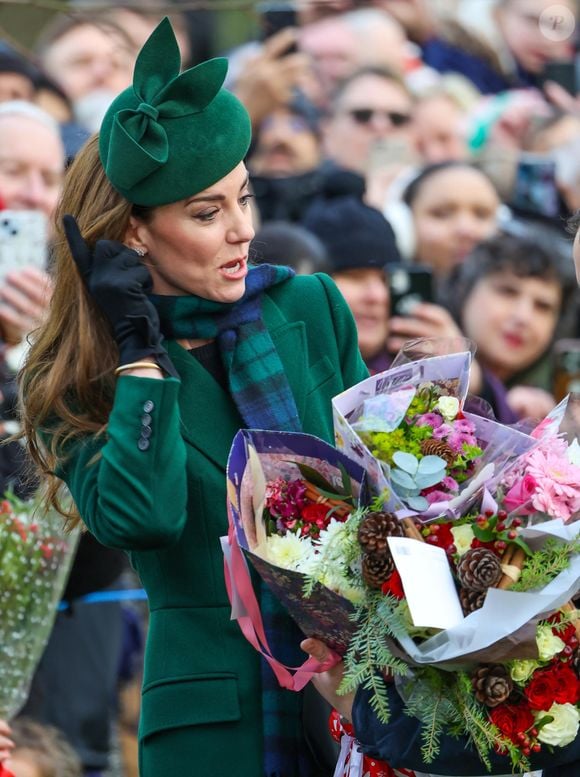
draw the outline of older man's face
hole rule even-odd
[[[40,210],[49,218],[52,216],[60,193],[65,163],[63,147],[58,134],[36,120],[27,116],[0,116],[0,197],[5,208],[17,210]]]

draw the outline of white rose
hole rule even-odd
[[[510,667],[510,675],[512,680],[517,683],[523,684],[530,678],[533,673],[540,665],[538,661],[530,659],[514,660]]]
[[[557,636],[553,634],[551,625],[545,624],[538,627],[536,635],[536,640],[540,661],[548,661],[564,649],[565,643]]]
[[[445,397],[440,397],[437,403],[437,408],[446,421],[453,421],[456,417],[459,410],[459,401],[456,397],[444,396]]]
[[[461,556],[468,551],[475,536],[470,524],[464,524],[458,526],[452,527],[451,531],[456,549],[459,556]]]
[[[569,703],[562,704],[554,703],[547,713],[542,711],[534,713],[537,721],[547,714],[553,717],[553,721],[541,727],[538,734],[538,739],[543,743],[554,746],[563,747],[573,742],[577,734],[580,721],[580,714],[577,708],[573,704]]]

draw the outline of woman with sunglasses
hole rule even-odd
[[[250,142],[250,120],[242,104],[223,88],[226,60],[216,58],[179,75],[179,52],[170,24],[165,18],[145,44],[136,62],[133,85],[114,99],[98,135],[85,146],[69,170],[58,212],[60,235],[55,254],[55,290],[47,321],[35,336],[21,375],[22,419],[28,449],[48,484],[48,500],[56,504],[62,480],[68,485],[83,523],[103,544],[127,550],[147,592],[151,614],[145,661],[139,740],[140,776],[181,775],[311,777],[327,775],[306,744],[302,723],[302,695],[284,691],[230,618],[219,538],[227,532],[225,466],[232,439],[241,426],[306,432],[332,440],[331,398],[367,375],[357,348],[356,328],[344,300],[327,276],[295,277],[289,268],[248,264],[249,245],[254,233],[244,159]],[[265,588],[260,588],[261,605],[274,652],[288,664],[302,663],[299,633]]]

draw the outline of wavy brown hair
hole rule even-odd
[[[77,514],[66,511],[59,500],[60,480],[53,474],[64,459],[68,444],[84,435],[103,433],[112,407],[114,387],[114,369],[118,363],[118,350],[108,323],[89,295],[70,253],[61,225],[63,214],[72,214],[76,219],[82,234],[89,246],[94,246],[98,239],[124,240],[133,206],[114,189],[106,177],[98,153],[98,136],[93,136],[79,153],[66,174],[61,198],[55,215],[56,223],[53,271],[54,289],[47,317],[41,326],[30,337],[31,345],[19,377],[19,405],[23,436],[29,455],[46,485],[45,503],[54,507],[74,521]]]

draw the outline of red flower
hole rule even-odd
[[[404,598],[404,593],[401,578],[399,572],[395,569],[388,579],[382,584],[381,589],[383,595],[390,594],[399,600]]]
[[[562,627],[559,628],[555,627],[552,628],[552,633],[566,643],[576,634],[575,624],[569,623]]]
[[[452,523],[434,523],[428,525],[430,532],[426,541],[430,544],[435,545],[445,550],[454,544],[454,539],[451,531]]]
[[[568,701],[575,703],[578,698],[578,683],[574,673],[569,667],[557,663],[543,669],[537,670],[524,690],[524,693],[533,709],[540,710],[548,710],[555,701],[561,703]],[[570,678],[573,680],[571,688],[566,689],[566,683],[570,682]]]
[[[315,524],[321,527],[326,527],[328,524],[330,519],[326,517],[329,512],[329,508],[327,505],[315,503],[310,503],[303,507],[301,511],[301,519],[307,523]]]
[[[554,696],[554,701],[560,704],[570,703],[575,705],[580,699],[580,684],[576,675],[569,665],[561,663],[557,663],[548,668],[556,682],[556,688]]]
[[[534,718],[530,708],[526,702],[522,702],[518,704],[501,704],[488,711],[489,718],[504,736],[518,745],[517,735],[526,731],[534,725]]]

